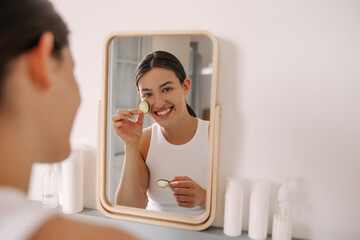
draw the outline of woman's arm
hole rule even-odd
[[[141,208],[146,208],[147,204],[147,197],[146,193],[148,185],[148,180],[149,174],[145,162],[137,148],[131,147],[125,147],[125,159],[123,169],[119,186],[116,193],[115,199],[115,203],[118,205],[134,207]]]
[[[146,192],[148,184],[148,170],[145,164],[145,158],[142,153],[144,146],[144,138],[146,138],[146,134],[143,134],[143,120],[144,116],[142,112],[136,109],[131,110],[119,110],[112,118],[114,130],[116,134],[125,144],[125,155],[123,169],[119,186],[115,198],[115,203],[119,205],[143,208],[145,208],[147,204],[147,199]],[[136,115],[138,116],[136,121],[132,120]]]
[[[115,199],[115,203],[119,205],[135,207],[140,208],[146,208],[148,199],[146,194],[148,186],[149,172],[147,167],[145,161],[150,143],[151,133],[151,127],[150,127],[143,130],[140,140],[138,145],[125,145],[125,159],[123,169],[119,186],[116,193]]]

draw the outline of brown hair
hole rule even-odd
[[[135,81],[136,87],[138,87],[138,83],[141,77],[147,72],[156,67],[164,68],[172,71],[175,73],[181,84],[183,84],[186,78],[186,74],[184,68],[179,60],[172,54],[168,52],[164,51],[156,51],[149,54],[144,57],[139,63],[135,71]],[[194,111],[189,104],[186,103],[187,108],[188,112],[191,116],[196,117],[196,115]]]
[[[54,9],[52,4],[47,0],[1,0],[0,3],[0,103],[1,101],[4,81],[9,69],[11,61],[15,59],[23,53],[29,51],[37,45],[40,37],[44,32],[48,31],[54,33],[54,45],[52,53],[56,58],[61,58],[61,49],[68,45],[68,29],[65,23]]]

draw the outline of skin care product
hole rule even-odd
[[[224,233],[229,236],[233,237],[240,236],[242,231],[242,226],[243,204],[243,179],[231,177],[227,179],[227,183],[225,199],[224,225]]]
[[[267,181],[255,181],[252,187],[250,202],[249,226],[249,230],[248,234],[251,239],[258,240],[265,240],[267,236],[268,221],[269,205],[269,187]]]
[[[278,197],[276,203],[275,212],[273,218],[272,240],[291,240],[292,234],[292,222],[290,213],[291,211],[291,206],[289,190],[286,181],[284,181],[284,182],[280,189],[279,188]]]

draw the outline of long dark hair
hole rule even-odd
[[[164,51],[156,51],[149,54],[144,57],[139,63],[135,71],[135,84],[138,89],[138,83],[140,78],[147,72],[156,67],[164,68],[173,71],[176,75],[180,82],[180,84],[183,84],[186,78],[186,74],[184,68],[179,60],[172,54],[168,52]],[[190,105],[186,103],[187,111],[191,116],[196,117],[194,110],[190,106]]]
[[[40,37],[44,32],[49,31],[54,34],[54,45],[52,53],[56,58],[61,58],[61,52],[62,48],[68,45],[68,29],[65,23],[54,9],[52,4],[47,0],[1,0],[0,3],[0,102],[2,99],[2,89],[4,84],[4,80],[9,70],[10,62],[18,57],[22,54],[34,48],[38,43]]]

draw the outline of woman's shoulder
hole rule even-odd
[[[200,118],[197,118],[198,122],[202,123],[200,124],[205,124],[207,125],[211,122],[209,120],[205,120]]]
[[[204,129],[204,131],[207,131],[208,139],[210,135],[210,121],[201,119],[199,118],[197,118],[198,122],[198,126],[202,125],[200,126],[203,126],[199,128],[202,129]]]
[[[201,126],[205,127],[209,129],[210,125],[210,121],[201,119],[199,118],[197,118],[199,126]]]
[[[126,232],[118,229],[106,226],[98,225],[88,222],[75,220],[71,219],[58,215],[50,219],[37,229],[37,231],[28,239],[55,239],[53,240],[62,239],[73,239],[75,234],[77,239],[113,239],[115,238],[133,240],[138,239]],[[73,233],[76,231],[76,234]]]
[[[8,240],[9,239],[28,239],[30,235],[37,231],[37,229],[43,225],[47,221],[58,214],[56,213],[57,212],[42,208],[40,204],[33,202],[27,200],[25,193],[17,189],[8,187],[0,187],[0,221],[2,224],[0,230],[0,238],[3,239],[2,236],[6,236]]]

